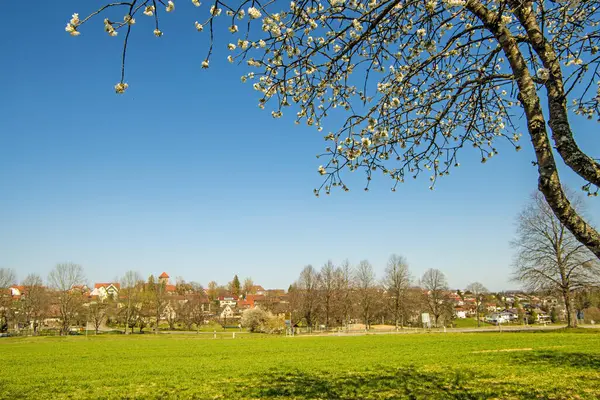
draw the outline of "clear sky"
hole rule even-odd
[[[63,0],[58,2],[5,2],[0,17],[5,34],[0,37],[0,266],[16,269],[19,280],[32,271],[45,277],[57,262],[71,261],[84,265],[89,283],[112,280],[131,268],[145,275],[167,273],[203,283],[213,280],[224,284],[236,274],[271,288],[289,286],[306,263],[318,267],[331,258],[334,262],[370,260],[380,278],[390,253],[406,255],[415,278],[431,267],[444,271],[452,287],[459,288],[478,280],[494,291],[516,287],[509,280],[513,253],[508,243],[514,235],[515,217],[536,187],[537,172],[530,162],[534,159],[530,143],[524,140],[524,150],[518,153],[501,143],[499,155],[483,166],[477,153],[468,149],[462,155],[461,166],[429,192],[427,178],[408,183],[392,194],[389,180],[376,179],[368,193],[362,191],[363,179],[352,179],[351,192],[334,191],[330,197],[315,198],[311,191],[322,183],[315,155],[324,149],[323,135],[308,127],[294,125],[289,118],[274,120],[268,110],[258,110],[256,93],[239,79],[247,67],[228,64],[220,47],[208,70],[199,68],[205,56],[205,35],[194,30],[195,11],[190,2],[179,0],[174,14],[163,18],[163,38],[153,37],[153,25],[140,16],[132,37],[127,78],[130,87],[126,95],[118,96],[112,90],[120,75],[121,37],[112,38],[103,33],[101,18],[82,28],[82,35],[74,39],[63,30],[73,11],[84,15],[102,1]],[[577,138],[584,150],[599,154],[598,125],[573,117]],[[599,222],[600,199],[587,200],[589,214]],[[564,173],[566,183],[577,188],[582,184],[572,173]],[[325,130],[337,128],[335,118],[325,123]],[[219,44],[224,47],[228,38],[224,31]]]

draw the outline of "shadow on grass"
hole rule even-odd
[[[576,352],[544,351],[535,351],[537,352],[522,353],[514,356],[515,362],[531,364],[545,364],[554,367],[570,367],[586,369],[592,369],[596,370],[600,369],[600,355],[587,353]]]
[[[451,371],[443,374],[421,371],[413,367],[385,369],[377,371],[355,372],[339,375],[308,373],[299,371],[275,372],[263,377],[259,385],[251,389],[247,397],[265,399],[282,398],[305,399],[479,399],[496,398],[533,399],[546,398],[549,393],[545,393],[534,387],[527,387],[505,381],[495,383],[488,379],[485,384],[481,380],[484,376],[476,376],[472,373]],[[571,398],[555,394],[553,398]]]

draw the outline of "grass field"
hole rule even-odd
[[[74,398],[270,399],[274,398],[319,399],[470,399],[487,398],[510,399],[600,399],[600,334],[595,329],[572,332],[516,333],[413,334],[348,337],[297,337],[293,338],[240,335],[235,339],[212,339],[212,335],[148,335],[51,338],[16,338],[0,339],[0,398],[62,399]]]

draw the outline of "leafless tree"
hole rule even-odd
[[[335,266],[330,259],[326,264],[323,265],[320,272],[319,289],[322,306],[322,310],[326,329],[330,328],[332,313],[333,315],[333,310],[335,298]]]
[[[63,263],[56,265],[49,275],[48,280],[50,287],[55,290],[61,322],[61,335],[68,334],[73,319],[80,313],[83,299],[83,288],[80,286],[84,285],[85,277],[82,266],[74,263]]]
[[[444,316],[448,309],[448,284],[445,276],[439,269],[428,269],[424,274],[421,280],[421,285],[425,292],[424,293],[425,302],[428,310],[434,317],[434,324],[437,328],[440,317]]]
[[[218,295],[218,285],[216,281],[211,281],[208,283],[207,294],[208,296],[211,301],[215,301],[217,299]]]
[[[348,260],[346,260],[335,270],[335,288],[336,294],[335,311],[341,326],[345,326],[348,330],[350,317],[353,311],[353,282],[354,272]]]
[[[199,333],[201,325],[203,324],[206,317],[205,311],[203,307],[203,304],[200,297],[196,296],[188,301],[187,305],[190,311],[190,319],[196,326],[197,332]]]
[[[403,309],[406,297],[406,293],[411,281],[408,263],[404,257],[394,254],[392,254],[389,259],[383,281],[383,286],[386,292],[387,297],[389,301],[396,328],[396,330],[403,325]]]
[[[365,329],[369,330],[375,302],[376,298],[376,277],[372,265],[366,260],[362,260],[356,268],[355,279],[358,304],[361,311],[361,319],[364,321]]]
[[[30,274],[23,280],[24,294],[22,302],[22,308],[25,318],[27,324],[32,326],[34,335],[36,335],[44,317],[47,314],[50,300],[47,290],[43,285],[42,278],[36,274]]]
[[[12,296],[9,290],[10,286],[15,283],[16,277],[14,270],[7,268],[0,268],[0,332],[8,329],[10,310],[11,310]]]
[[[191,330],[194,323],[192,318],[192,314],[193,302],[192,298],[188,298],[185,302],[176,302],[175,308],[177,321],[184,325],[186,330]]]
[[[518,252],[515,262],[514,278],[523,283],[529,290],[556,290],[560,292],[564,300],[567,313],[567,323],[569,327],[575,327],[577,323],[574,313],[573,300],[573,291],[600,283],[600,264],[595,256],[572,235],[555,215],[545,199],[540,193],[535,193],[530,204],[522,211],[518,218],[517,238],[512,243]],[[582,203],[575,198],[571,201],[576,207]]]
[[[307,265],[301,272],[295,286],[296,286],[295,290],[298,296],[298,305],[300,314],[305,321],[310,330],[316,322],[319,306],[318,292],[319,286],[319,275],[312,265]]]
[[[178,315],[178,311],[180,308],[179,300],[175,299],[167,299],[165,308],[163,312],[165,318],[169,326],[169,330],[174,330],[176,324],[180,319]]]
[[[245,279],[243,284],[242,291],[243,296],[245,297],[250,294],[254,294],[254,283],[251,277],[249,277]]]
[[[470,292],[473,296],[475,300],[476,310],[477,326],[480,327],[480,314],[482,311],[482,304],[485,297],[488,292],[487,288],[483,284],[479,282],[475,282],[468,285],[465,290]]]
[[[562,188],[553,148],[564,163],[585,181],[584,190],[596,196],[600,182],[600,164],[596,156],[583,152],[576,141],[569,111],[592,120],[600,114],[600,98],[596,82],[600,77],[597,38],[600,34],[600,1],[596,0],[385,0],[379,1],[337,0],[321,3],[311,0],[292,1],[284,10],[281,2],[233,1],[213,0],[203,23],[195,22],[197,31],[210,30],[207,55],[201,66],[208,69],[222,10],[228,16],[227,27],[239,39],[226,45],[232,52],[229,62],[243,61],[256,70],[242,77],[243,81],[254,81],[254,89],[261,93],[259,106],[273,105],[272,117],[280,118],[288,105],[297,104],[297,119],[321,131],[325,117],[336,108],[346,111],[346,120],[338,129],[325,135],[328,144],[323,155],[325,161],[318,171],[327,178],[315,194],[336,187],[349,190],[342,177],[343,170],[364,170],[369,183],[377,171],[391,178],[394,188],[407,177],[429,174],[432,186],[458,164],[459,150],[472,146],[480,155],[483,163],[498,154],[498,141],[503,140],[518,149],[522,129],[526,129],[535,154],[538,171],[538,187],[561,222],[599,258],[600,254],[600,235],[572,206]],[[150,25],[142,21],[134,25],[136,17],[151,16],[155,36],[162,36],[159,24],[163,12],[154,0],[132,0],[120,2],[107,2],[82,19],[75,13],[65,29],[73,36],[79,35],[81,27],[96,16],[105,15],[104,29],[111,37],[123,30],[123,46],[120,81],[115,87],[117,94],[126,91],[125,62],[129,37],[133,27]],[[238,27],[236,19],[251,19]],[[165,11],[170,12],[174,9],[170,1]],[[122,9],[121,13],[112,13],[114,8]],[[549,105],[545,113],[541,104]]]
[[[133,324],[136,318],[136,312],[138,305],[140,294],[140,282],[143,281],[141,276],[137,271],[130,270],[125,273],[121,280],[121,289],[119,295],[122,302],[122,314],[124,315],[125,333],[129,335],[129,327],[133,328]]]
[[[89,317],[94,327],[95,334],[97,335],[102,324],[105,320],[108,314],[109,308],[109,301],[112,301],[108,299],[104,301],[99,300],[88,303],[88,309]]]
[[[146,287],[148,306],[152,309],[154,318],[156,323],[155,328],[155,334],[158,334],[160,321],[167,306],[168,300],[166,290],[166,282],[162,280],[156,281],[152,275],[151,275],[148,280]]]
[[[0,268],[0,290],[5,290],[9,288],[10,286],[16,282],[16,275],[13,269],[7,268]]]

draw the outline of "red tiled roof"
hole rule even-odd
[[[167,292],[175,292],[176,290],[176,285],[166,285],[165,289],[166,289]]]
[[[160,278],[164,278],[168,279],[169,277],[169,275],[165,272],[164,272],[158,277]]]
[[[218,300],[222,301],[227,299],[228,301],[229,299],[237,301],[238,300],[238,296],[234,295],[230,295],[228,296],[220,296],[219,295]]]
[[[261,301],[265,299],[265,296],[263,295],[247,295],[246,298],[247,301],[251,301],[253,303],[256,301]]]
[[[107,283],[95,283],[94,288],[96,288],[107,287],[111,285],[115,286],[119,291],[120,287],[120,283],[113,283],[109,282]]]
[[[240,300],[237,302],[237,306],[240,308],[249,307],[249,308],[253,308],[254,307],[254,303],[253,301],[245,300]]]

